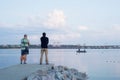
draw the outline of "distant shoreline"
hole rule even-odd
[[[48,48],[51,49],[80,49],[78,48],[83,49],[120,49],[120,45],[102,45],[94,46],[90,46],[86,45],[86,46],[72,45],[49,45]],[[20,49],[20,45],[0,45],[0,49]],[[40,49],[40,45],[30,45],[30,47],[28,48],[33,49]]]

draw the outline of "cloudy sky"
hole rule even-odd
[[[78,44],[83,45],[81,44],[92,45],[96,45],[115,44],[120,44],[120,35],[119,37],[120,31],[120,0],[0,0],[0,36],[1,36],[0,40],[0,44],[20,44],[20,41],[24,34],[27,34],[31,44],[40,44],[40,40],[39,39],[41,36],[42,32],[46,32],[50,40],[50,44]]]

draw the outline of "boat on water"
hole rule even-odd
[[[79,44],[79,47],[77,51],[75,52],[80,53],[86,53],[87,51],[85,49],[85,45],[84,43],[83,50],[80,49],[82,48]]]
[[[88,51],[84,50],[86,49],[82,50],[79,49],[75,52],[80,53],[86,53]]]

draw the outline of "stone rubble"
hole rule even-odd
[[[27,80],[87,80],[88,78],[86,74],[87,73],[78,72],[78,70],[71,68],[72,69],[62,66],[56,66],[54,67],[50,68],[52,69],[46,70],[39,70],[31,74],[27,77]]]

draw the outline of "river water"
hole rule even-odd
[[[118,49],[87,49],[87,53],[76,53],[77,50],[75,49],[49,49],[49,55],[48,53],[49,63],[54,63],[57,67],[57,65],[61,65],[66,66],[71,68],[75,68],[81,72],[86,72],[89,78],[88,80],[120,80],[120,50]],[[0,69],[11,66],[12,65],[20,64],[20,57],[21,53],[20,49],[0,49]],[[30,64],[39,64],[40,56],[40,49],[30,49],[30,52],[28,56],[26,57],[28,58],[27,63]],[[45,63],[45,57],[43,60],[43,63]]]

